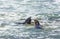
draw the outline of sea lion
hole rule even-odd
[[[38,20],[34,19],[35,28],[40,29],[42,29],[42,27]]]

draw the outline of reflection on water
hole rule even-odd
[[[60,3],[58,1],[54,0],[8,0],[10,1],[6,0],[0,0],[0,39],[60,39],[60,10],[59,12],[60,8]],[[34,24],[29,25],[17,24],[15,23],[18,22],[22,22],[27,18],[31,16],[32,18],[32,22],[34,18],[37,17],[37,18],[41,24],[42,26],[43,24],[43,29],[35,29]]]
[[[21,25],[23,24],[17,25],[18,24],[13,24],[13,23],[12,21],[10,25],[10,22],[7,26],[6,22],[4,25],[6,25],[2,27],[2,26],[1,24],[0,31],[0,38],[3,39],[42,39],[47,38],[45,39],[49,38],[50,39],[50,38],[55,39],[56,38],[60,38],[60,32],[59,34],[60,30],[59,26],[52,25],[50,26],[51,25],[46,26],[46,25],[42,27],[45,29],[36,29],[33,27],[31,27],[35,25],[27,25],[29,26],[25,25]],[[11,24],[12,24],[12,25],[11,26]]]

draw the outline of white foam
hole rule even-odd
[[[55,0],[56,2],[60,2],[60,0]]]
[[[10,28],[10,26],[6,26],[4,27],[0,27],[0,30],[6,30]]]

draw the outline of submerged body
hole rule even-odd
[[[35,26],[35,28],[40,29],[42,29],[42,27],[39,22],[38,20],[34,20]]]
[[[39,21],[35,19],[34,22],[36,30],[37,29],[42,29],[42,27],[39,22]],[[18,24],[31,24],[31,17],[27,18],[23,23],[18,22],[20,23],[16,23]]]

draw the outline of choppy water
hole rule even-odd
[[[60,39],[60,1],[58,0],[0,0],[0,39]],[[20,25],[14,23],[17,22],[21,22],[24,20],[21,21],[21,19],[26,19],[28,17],[31,16],[33,20],[36,16],[37,18],[40,22],[42,26],[43,24],[43,29],[35,29],[34,27],[30,27],[35,25],[24,25],[20,24]]]

